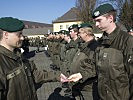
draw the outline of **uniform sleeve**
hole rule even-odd
[[[127,68],[129,68],[129,72],[127,73],[129,73],[129,77],[133,77],[133,37],[132,37],[130,38],[129,39],[127,45],[127,62],[128,64],[126,65],[130,66]]]
[[[133,37],[131,36],[128,41],[127,46],[127,52],[128,50],[127,54],[128,52],[127,57],[127,67],[126,65],[129,77],[129,81],[130,87],[129,88],[130,94],[132,97],[129,98],[132,99],[133,99],[133,41]]]
[[[6,79],[1,73],[0,76],[0,100],[3,100],[1,99],[6,97],[4,95],[6,88],[5,90],[6,86]]]
[[[60,81],[60,75],[61,73],[57,71],[56,72],[52,71],[49,72],[45,70],[39,70],[37,69],[35,64],[32,62],[31,65],[32,63],[31,67],[32,65],[32,71],[34,79],[36,83],[40,83],[41,81],[41,83],[48,82],[56,81]]]
[[[83,78],[82,80],[84,81],[88,79],[88,78],[92,78],[96,76],[95,64],[94,63],[93,59],[86,58],[86,60],[85,58],[82,62],[81,60],[80,72]]]

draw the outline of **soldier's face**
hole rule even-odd
[[[61,38],[63,39],[64,38],[64,34],[61,34]]]
[[[109,17],[101,16],[98,17],[94,19],[96,27],[97,27],[102,31],[108,31],[108,30],[110,26],[110,21],[111,21]]]
[[[70,34],[71,38],[75,38],[77,36],[77,32],[74,32],[73,28],[71,31],[70,29]]]
[[[79,34],[78,34],[83,41],[86,37],[87,36],[86,33],[85,34],[83,28],[80,28],[79,30]]]
[[[68,41],[70,38],[70,36],[65,35],[64,38],[65,41]]]
[[[22,31],[18,31],[20,32],[13,32],[11,33],[7,32],[6,42],[9,47],[13,48],[17,48],[21,47],[22,43],[24,39],[23,34],[22,36]]]

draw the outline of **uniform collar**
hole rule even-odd
[[[0,45],[0,53],[12,59],[17,60],[21,57],[18,56],[13,52],[7,49],[3,46]]]
[[[82,51],[84,51],[86,48],[88,51],[88,48],[92,48],[91,47],[95,41],[95,39],[92,40],[87,42],[82,43],[80,47],[78,48]]]
[[[111,40],[115,38],[120,32],[119,33],[120,29],[117,25],[115,29],[111,34],[108,34],[109,39]]]
[[[107,45],[110,46],[114,40],[118,35],[120,32],[119,33],[120,29],[118,26],[117,26],[114,31],[109,34],[105,32],[103,34],[102,38],[103,42],[102,43],[103,45]]]

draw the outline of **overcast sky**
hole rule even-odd
[[[51,22],[61,16],[68,11],[73,7],[75,7],[75,4],[76,0],[0,0],[0,17],[10,17],[8,16],[18,18],[22,20],[32,21],[36,22],[47,23],[53,23]]]

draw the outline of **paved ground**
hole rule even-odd
[[[61,87],[61,83],[59,82],[47,82],[49,83],[44,83],[42,87],[40,89],[39,88],[37,92],[38,98],[38,100],[66,100],[65,96],[64,98],[63,95],[64,91]],[[28,59],[33,60],[34,60],[35,63],[39,70],[40,70],[44,69],[48,71],[53,70],[50,68],[50,64],[53,62],[50,60],[50,57],[47,57],[45,53],[44,48],[39,49],[42,51],[38,53],[35,53],[35,49],[37,49],[33,47],[31,48],[30,49],[30,53],[28,54],[30,58]],[[66,99],[69,100],[71,99]]]

